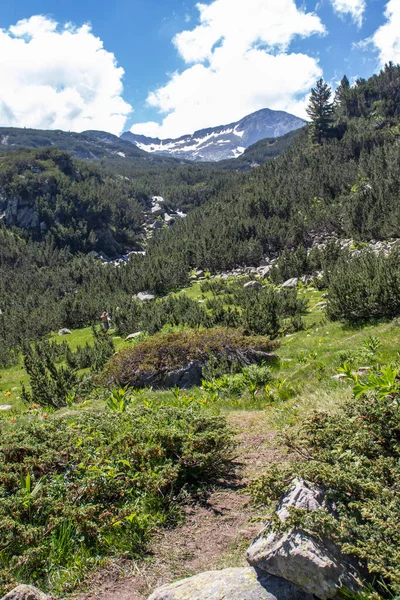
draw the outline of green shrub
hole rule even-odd
[[[271,505],[271,500],[277,500],[293,477],[301,477],[326,489],[330,500],[334,502],[337,509],[337,520],[325,515],[310,513],[304,516],[299,525],[311,534],[320,537],[329,536],[342,547],[343,552],[355,556],[364,566],[368,574],[367,583],[383,596],[392,598],[400,593],[400,530],[398,526],[400,519],[399,491],[400,487],[400,412],[399,408],[400,388],[397,369],[390,366],[360,382],[356,376],[349,375],[355,382],[354,392],[355,398],[348,400],[333,414],[315,413],[302,423],[297,432],[285,438],[288,448],[298,453],[302,461],[270,469],[252,485],[253,498],[257,503]]]
[[[329,294],[327,308],[327,315],[334,320],[344,320],[350,322],[355,322],[383,317],[390,318],[397,317],[400,313],[400,251],[395,249],[387,257],[382,254],[376,255],[368,251],[362,251],[360,255],[339,261],[331,274],[329,284]]]
[[[138,405],[123,412],[96,411],[25,421],[1,424],[0,471],[0,590],[2,594],[19,581],[34,584],[57,593],[67,589],[101,557],[124,555],[130,557],[138,555],[154,529],[171,518],[181,492],[223,475],[229,467],[232,439],[223,419],[206,415],[193,405],[189,408],[146,407]]]
[[[205,364],[210,357],[227,358],[230,363],[240,362],[241,352],[250,351],[270,352],[276,345],[267,338],[246,336],[239,330],[214,329],[210,330],[191,330],[165,335],[156,335],[129,348],[124,349],[111,358],[102,376],[102,381],[108,385],[118,384],[122,385],[140,386],[140,381],[145,377],[158,374],[162,375],[185,366],[191,361],[198,361]]]

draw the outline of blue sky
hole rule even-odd
[[[165,138],[236,120],[255,110],[265,107],[286,110],[302,116],[311,84],[321,75],[334,86],[345,72],[351,80],[360,77],[367,77],[378,70],[385,60],[400,61],[400,0],[203,0],[201,5],[191,0],[71,0],[64,2],[49,0],[15,0],[0,5],[0,125],[78,130],[103,129],[117,134],[131,128],[137,132]]]

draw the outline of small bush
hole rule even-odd
[[[57,409],[67,405],[67,397],[81,386],[83,386],[83,379],[74,371],[68,367],[62,366],[57,367],[47,344],[45,343],[38,343],[33,346],[27,345],[24,352],[24,368],[29,376],[30,382],[31,392],[27,391],[23,385],[22,392],[22,398],[28,403],[35,403]]]
[[[256,357],[258,352],[270,352],[276,345],[267,338],[246,336],[239,330],[213,329],[211,330],[195,330],[166,335],[156,335],[149,339],[138,343],[133,347],[122,350],[112,358],[106,367],[102,377],[103,382],[108,385],[117,384],[123,386],[128,385],[139,387],[143,378],[158,375],[162,376],[171,371],[185,367],[190,361],[197,361],[205,365],[210,357],[226,358],[230,364],[240,362],[241,357],[246,362],[245,353],[251,351]]]

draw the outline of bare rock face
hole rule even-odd
[[[53,597],[45,594],[38,589],[33,586],[27,585],[19,585],[1,599],[2,600],[54,600]]]
[[[312,596],[288,581],[263,573],[251,568],[230,568],[220,571],[211,571],[161,587],[150,596],[148,600],[281,600],[312,600]]]
[[[339,548],[329,540],[322,542],[315,539],[304,531],[296,529],[281,533],[270,531],[268,524],[249,548],[247,554],[249,564],[268,573],[287,580],[299,586],[308,592],[323,600],[334,598],[338,595],[340,588],[345,587],[355,591],[360,587],[357,572],[341,553]],[[308,484],[302,480],[294,480],[292,489],[286,494],[278,505],[277,513],[282,523],[288,518],[290,506],[309,511],[327,509],[334,512],[334,507],[327,505],[325,495],[322,489]]]

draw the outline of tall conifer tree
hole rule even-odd
[[[312,122],[312,136],[315,142],[319,144],[327,137],[332,120],[333,110],[333,104],[331,100],[332,90],[322,78],[317,81],[315,88],[312,88],[308,106],[306,110]]]

